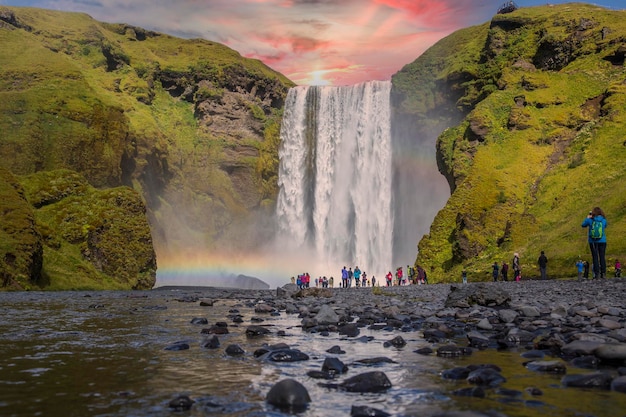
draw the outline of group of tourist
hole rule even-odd
[[[593,278],[606,278],[606,233],[607,221],[603,210],[596,206],[587,216],[582,223],[582,228],[588,228],[588,241],[592,258],[592,264]],[[396,268],[394,275],[390,270],[386,275],[384,284],[388,286],[419,285],[428,283],[426,271],[420,266],[415,267],[407,265],[406,275],[401,267]],[[339,288],[364,287],[380,285],[373,275],[369,281],[365,271],[361,271],[357,265],[354,270],[344,266],[341,271],[341,278]],[[522,278],[522,273],[519,253],[515,252],[510,266],[505,260],[500,266],[497,261],[492,264],[492,277],[494,282],[500,281],[508,281],[510,267],[513,271],[512,279],[519,282]],[[576,264],[579,280],[588,279],[590,270],[590,265],[588,261],[579,259]],[[547,271],[548,259],[543,250],[537,260],[542,280],[547,280]],[[310,287],[310,276],[307,272],[295,278],[291,277],[291,282],[297,284],[300,289]],[[314,280],[316,287],[333,288],[335,278],[323,276]],[[616,259],[615,264],[615,277],[621,277],[621,263]],[[467,272],[464,268],[461,274],[462,282],[467,284]]]
[[[606,233],[607,221],[603,211],[600,207],[596,207],[590,211],[582,223],[582,228],[588,228],[588,242],[592,258],[592,263],[593,279],[602,279],[606,278],[607,267],[606,264]],[[499,278],[503,281],[508,281],[508,276],[509,266],[505,261],[500,266],[496,261],[492,266],[492,278],[495,283]],[[590,268],[590,264],[586,259],[584,262],[580,256],[575,265],[577,270],[578,280],[589,279]],[[548,258],[542,250],[537,261],[542,280],[547,280],[547,272]],[[519,254],[515,253],[513,259],[514,280],[518,282],[521,278],[521,271]],[[614,267],[614,273],[615,277],[621,277],[621,263],[616,259]],[[463,270],[461,276],[463,284],[467,282],[467,272]]]

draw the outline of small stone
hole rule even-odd
[[[245,352],[243,348],[242,348],[237,344],[230,344],[225,350],[226,354],[230,356],[240,356],[245,354]]]
[[[190,410],[195,401],[191,399],[187,396],[186,395],[182,395],[174,399],[169,402],[169,408],[171,408],[175,410],[176,411],[185,411]]]
[[[564,362],[558,361],[533,361],[526,364],[526,368],[532,371],[548,373],[553,374],[564,374],[568,371]]]

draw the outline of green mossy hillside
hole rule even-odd
[[[127,187],[121,187],[99,190],[89,185],[85,178],[76,172],[67,170],[45,171],[17,178],[4,169],[0,169],[0,186],[3,221],[0,272],[3,278],[2,289],[86,290],[91,289],[151,289],[156,280],[156,259],[144,203],[137,192]]]
[[[463,268],[468,271],[470,280],[489,280],[493,262],[511,262],[514,251],[521,253],[523,277],[538,277],[537,257],[543,249],[549,258],[549,275],[553,277],[575,277],[575,262],[580,257],[590,260],[586,234],[581,224],[588,211],[599,205],[606,213],[609,221],[607,259],[611,265],[616,259],[626,259],[626,199],[626,172],[623,167],[626,157],[626,69],[624,63],[626,52],[626,12],[608,10],[592,5],[572,3],[563,5],[522,8],[510,14],[495,15],[489,23],[456,32],[435,45],[393,78],[401,111],[446,128],[436,141],[439,170],[447,177],[452,193],[450,199],[434,220],[429,233],[419,241],[416,264],[424,266],[433,282],[459,281]]]
[[[257,60],[248,59],[224,45],[202,39],[182,39],[128,25],[99,22],[84,14],[29,8],[0,6],[0,165],[17,176],[68,168],[83,176],[89,185],[103,189],[125,185],[137,190],[145,202],[156,249],[164,254],[194,246],[203,250],[231,245],[243,248],[256,246],[261,239],[242,232],[271,211],[277,192],[279,126],[287,90],[294,83]]]

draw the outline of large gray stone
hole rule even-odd
[[[621,361],[626,360],[626,344],[624,343],[615,344],[611,343],[607,343],[600,346],[593,352],[595,356],[599,358],[604,360],[617,361]]]
[[[315,317],[315,318],[319,324],[337,324],[340,318],[335,312],[331,306],[327,304],[325,304],[320,307],[319,311]]]
[[[478,283],[469,285],[451,285],[449,294],[445,302],[445,307],[454,307],[465,308],[473,305],[490,306],[506,306],[511,300],[511,295],[499,286],[491,285],[487,285],[483,283]]]

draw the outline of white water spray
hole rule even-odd
[[[392,166],[390,96],[391,82],[373,81],[353,86],[339,87],[304,86],[292,88],[288,93],[281,131],[281,140],[277,210],[279,232],[278,244],[285,255],[291,257],[302,254],[302,269],[298,273],[308,271],[312,276],[325,275],[338,277],[342,266],[358,266],[370,276],[374,275],[381,279],[388,270],[392,270],[393,232],[392,187]]]

